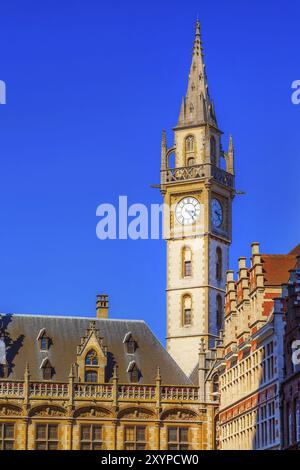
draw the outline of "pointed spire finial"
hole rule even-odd
[[[214,111],[213,105],[209,95],[205,69],[203,49],[202,45],[200,21],[197,19],[195,27],[195,35],[193,44],[192,61],[189,75],[187,92],[185,97],[182,102],[179,119],[177,127],[186,127],[198,125],[210,124],[217,128],[216,117]]]
[[[113,370],[113,379],[118,379],[118,367],[116,363]]]
[[[205,353],[205,341],[203,337],[200,338],[199,347],[199,353]]]
[[[30,377],[30,373],[29,364],[30,363],[26,362],[25,369],[24,373],[25,377],[29,378]]]
[[[71,364],[69,375],[70,380],[71,379],[74,378],[74,366],[75,365]]]
[[[226,171],[234,175],[234,150],[232,134],[231,136],[230,134],[229,143],[227,156],[226,167]]]

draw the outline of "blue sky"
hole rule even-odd
[[[94,315],[96,293],[108,293],[111,301],[111,317],[145,319],[162,341],[165,335],[165,241],[101,241],[96,238],[96,207],[103,202],[116,202],[119,195],[127,195],[129,203],[161,203],[160,192],[149,186],[159,182],[161,129],[166,127],[170,145],[182,97],[186,89],[196,17],[200,17],[210,91],[214,100],[219,124],[224,132],[224,144],[226,148],[229,133],[233,134],[236,152],[237,189],[245,191],[246,195],[237,197],[234,203],[234,226],[231,266],[236,267],[236,257],[250,254],[250,242],[260,240],[264,252],[285,253],[300,241],[299,192],[299,131],[300,107],[291,103],[291,82],[300,78],[299,57],[299,25],[300,5],[298,1],[252,0],[202,1],[102,2],[91,0],[17,1],[1,1],[1,42],[0,79],[7,83],[7,104],[0,107],[0,215],[0,311],[73,315]]]

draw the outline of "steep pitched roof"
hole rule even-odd
[[[71,364],[76,362],[77,347],[89,326],[91,321],[95,322],[95,326],[99,331],[107,350],[108,365],[106,373],[108,382],[112,378],[114,365],[118,364],[119,382],[128,383],[129,379],[127,371],[130,362],[134,360],[142,374],[141,383],[154,384],[158,366],[160,367],[162,382],[166,384],[191,384],[191,382],[164,348],[144,321],[118,320],[75,317],[60,317],[32,315],[3,314],[2,319],[2,330],[5,334],[7,347],[7,360],[11,367],[12,371],[9,377],[13,379],[23,379],[26,362],[30,365],[31,380],[42,380],[40,366],[44,358],[48,358],[54,368],[55,374],[52,380],[67,381]],[[37,339],[39,332],[44,328],[52,343],[48,351],[40,351],[39,343]],[[126,346],[123,342],[125,335],[130,331],[138,345],[134,354],[127,354]]]
[[[266,286],[280,286],[287,283],[289,279],[290,275],[289,270],[295,269],[297,261],[297,256],[300,256],[300,243],[289,253],[285,255],[262,254],[263,271]]]

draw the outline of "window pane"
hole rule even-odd
[[[181,443],[185,443],[188,442],[188,429],[186,428],[180,428],[179,432],[180,440]]]
[[[14,448],[14,441],[5,441],[3,446],[3,450],[13,450]]]
[[[90,444],[88,443],[81,443],[81,450],[86,451],[90,450]]]
[[[46,450],[46,446],[45,442],[37,442],[36,445],[36,450]]]
[[[171,442],[177,442],[177,428],[169,428],[168,431],[168,441]]]
[[[146,447],[145,444],[137,443],[136,448],[136,450],[145,450]]]
[[[101,426],[94,426],[93,429],[93,440],[96,441],[101,441],[102,437],[102,430]]]
[[[58,426],[56,425],[49,425],[48,432],[48,438],[51,440],[57,440],[58,434]]]
[[[85,381],[87,382],[91,382],[96,383],[98,378],[98,376],[97,371],[86,371],[85,377]]]
[[[127,427],[125,430],[125,440],[128,441],[134,441],[134,427]]]
[[[145,428],[143,427],[137,427],[136,436],[136,440],[139,441],[145,441]]]
[[[85,362],[88,365],[98,365],[98,357],[96,351],[92,350],[87,354]]]
[[[48,446],[48,450],[57,450],[58,448],[58,443],[56,442],[49,442]]]
[[[87,425],[83,426],[81,426],[81,439],[84,440],[90,440],[90,435],[91,427]]]
[[[178,450],[178,448],[176,444],[171,444],[168,446],[168,450]]]
[[[36,435],[37,439],[46,439],[46,426],[44,425],[37,425],[36,430]]]
[[[4,427],[4,438],[14,438],[14,425],[9,424],[5,424]]]
[[[95,443],[93,446],[93,450],[97,450],[95,451],[99,450],[102,450],[102,444],[100,443]]]
[[[186,444],[181,444],[179,447],[180,450],[188,450],[188,445]]]

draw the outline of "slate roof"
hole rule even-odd
[[[71,364],[76,362],[77,347],[89,326],[90,322],[94,321],[103,341],[103,345],[107,347],[108,366],[106,372],[107,381],[111,381],[115,362],[118,366],[119,382],[128,384],[129,378],[127,370],[131,361],[135,361],[142,375],[139,383],[154,384],[157,373],[157,367],[160,367],[162,383],[180,385],[191,384],[191,382],[164,348],[144,321],[103,319],[80,317],[66,317],[39,315],[1,314],[0,321],[0,337],[4,333],[6,348],[6,357],[11,370],[9,378],[19,380],[23,380],[26,361],[30,365],[31,380],[42,380],[42,372],[40,368],[43,360],[48,357],[55,371],[53,381],[68,381]],[[44,327],[52,342],[48,352],[40,351],[40,345],[37,339],[40,332]],[[130,332],[137,343],[135,354],[127,354],[126,346],[123,342],[125,335]]]

